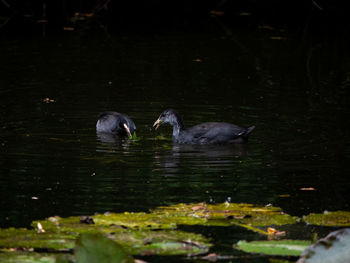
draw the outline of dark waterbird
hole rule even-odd
[[[256,126],[252,126],[246,129],[233,124],[222,122],[208,122],[204,123],[188,128],[186,128],[182,119],[176,111],[172,109],[168,109],[163,112],[156,121],[153,126],[156,130],[162,123],[169,123],[173,128],[173,133],[172,137],[174,142],[182,144],[215,144],[238,143],[242,143],[246,141],[253,130]]]
[[[124,114],[108,111],[110,112],[105,112],[101,113],[98,120],[96,124],[96,129],[97,133],[115,134],[117,135],[124,136],[128,135],[131,138],[136,130],[136,127],[134,123],[131,118]]]

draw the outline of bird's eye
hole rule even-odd
[[[165,114],[163,112],[160,117],[165,117]]]

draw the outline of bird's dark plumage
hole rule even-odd
[[[255,126],[252,126],[246,129],[233,124],[222,122],[208,122],[204,123],[188,128],[186,128],[182,119],[178,113],[174,110],[168,109],[161,114],[158,119],[154,124],[156,130],[162,123],[168,123],[173,126],[173,141],[177,143],[184,144],[215,144],[238,143],[242,143],[246,141],[251,133]]]
[[[104,133],[121,135],[122,136],[127,135],[131,137],[134,133],[136,131],[136,127],[134,123],[131,118],[124,114],[122,114],[117,112],[113,112],[109,111],[111,112],[105,112],[101,113],[98,120],[96,124],[96,129],[97,133]]]

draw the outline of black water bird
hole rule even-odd
[[[130,117],[124,114],[122,114],[117,112],[107,111],[109,112],[105,112],[101,113],[96,124],[96,131],[97,133],[101,133],[114,134],[122,136],[128,135],[131,138],[136,130],[136,127],[134,123]]]
[[[173,128],[173,133],[172,137],[174,142],[181,144],[217,144],[238,143],[242,143],[246,141],[253,130],[256,126],[252,126],[246,129],[233,124],[222,122],[208,122],[204,123],[188,128],[186,128],[182,119],[176,111],[172,109],[168,109],[161,113],[159,117],[153,126],[156,130],[162,123],[169,123]]]

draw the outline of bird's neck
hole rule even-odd
[[[171,123],[173,127],[173,137],[178,137],[181,131],[185,130],[185,126],[183,121],[181,117],[179,116],[174,116],[176,117],[174,122],[172,123]]]
[[[178,137],[181,130],[178,124],[174,124],[176,125],[173,125],[173,135],[171,136],[175,137]]]

